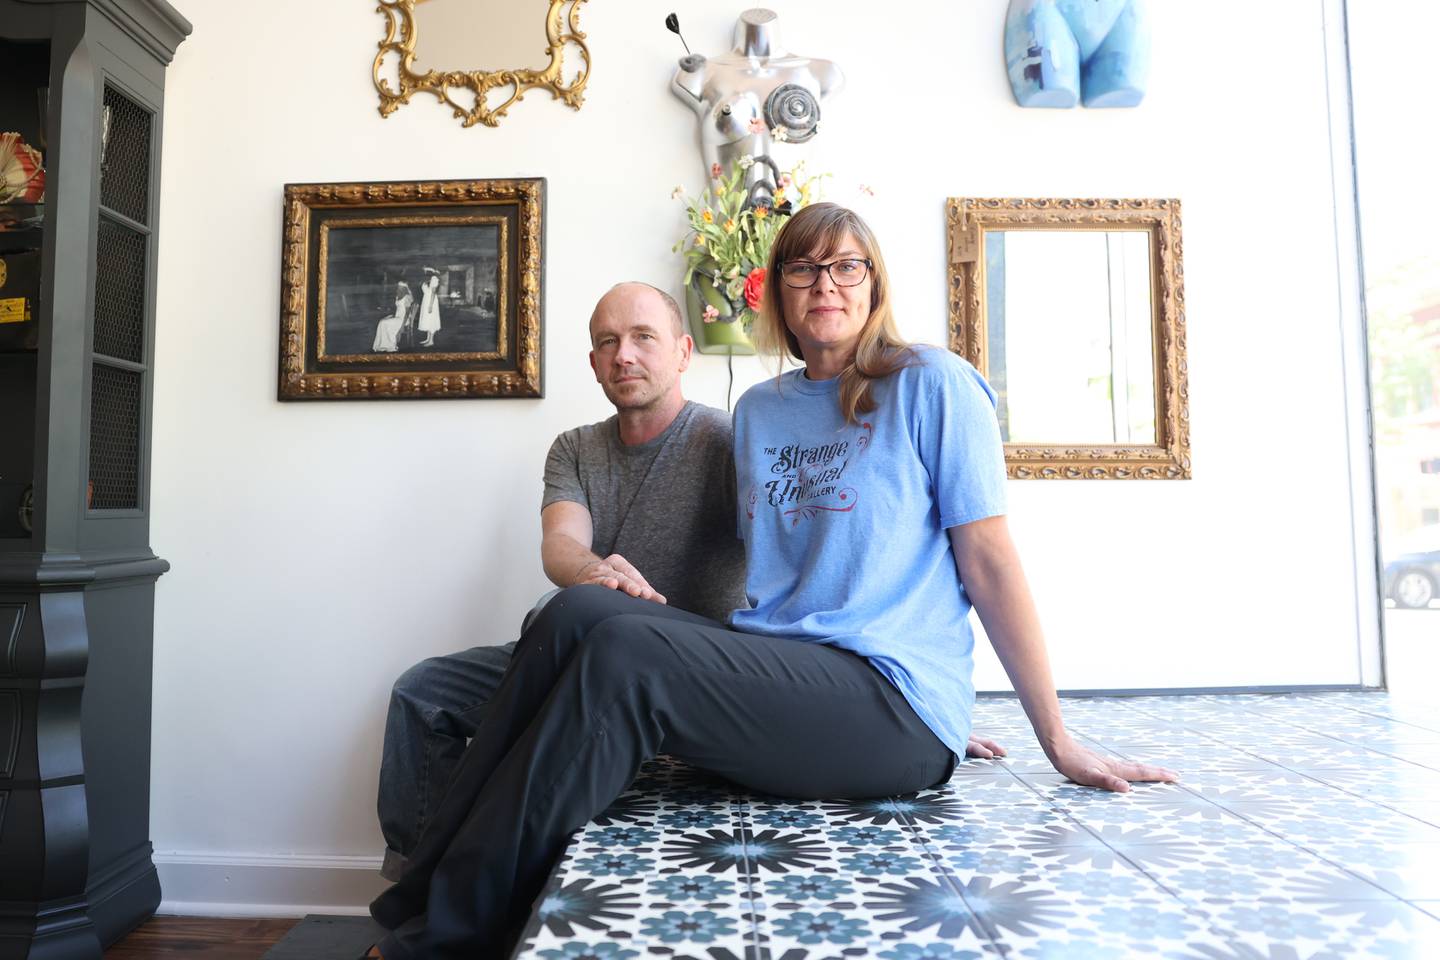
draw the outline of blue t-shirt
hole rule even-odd
[[[839,380],[809,381],[799,369],[749,388],[735,407],[735,435],[740,535],[746,540],[748,608],[732,614],[732,627],[745,632],[831,644],[864,656],[895,685],[936,736],[960,757],[965,753],[974,699],[970,603],[959,578],[946,528],[1005,513],[1003,452],[995,411],[995,394],[973,366],[949,351],[917,346],[917,362],[872,385],[877,408],[847,425],[839,408]]]

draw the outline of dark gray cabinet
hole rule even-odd
[[[148,835],[153,586],[168,565],[149,546],[149,475],[157,210],[164,71],[191,25],[163,0],[0,0],[0,131],[15,131],[44,150],[47,183],[43,206],[0,212],[13,228],[0,231],[0,253],[39,275],[28,289],[0,286],[0,300],[29,298],[30,331],[20,336],[12,322],[0,337],[0,960],[100,959],[102,948],[151,916],[161,898]]]

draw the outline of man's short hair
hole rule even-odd
[[[680,307],[675,298],[664,290],[645,281],[632,280],[615,284],[606,294],[624,286],[635,285],[644,287],[652,291],[660,297],[671,319],[673,331],[677,339],[685,335],[685,327]]]

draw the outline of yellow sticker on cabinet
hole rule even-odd
[[[27,302],[25,298],[11,298],[9,299],[0,299],[0,324],[26,322],[29,318],[29,312],[27,308]]]

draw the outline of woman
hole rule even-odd
[[[398,352],[398,336],[404,324],[414,300],[407,282],[401,281],[397,285],[394,313],[379,321],[372,345],[372,352]]]
[[[438,290],[440,285],[439,273],[430,268],[425,268],[427,275],[422,290],[422,300],[416,328],[425,335],[425,339],[421,341],[420,346],[433,347],[435,335],[441,327]]]
[[[1123,792],[1129,780],[1174,780],[1171,771],[1099,757],[1070,738],[1061,721],[1037,617],[1003,519],[1004,468],[992,392],[970,365],[945,351],[908,347],[896,334],[885,268],[873,236],[857,215],[831,204],[816,204],[787,221],[772,250],[756,339],[772,353],[786,349],[805,366],[748,390],[736,408],[736,455],[750,607],[732,614],[732,628],[593,584],[563,590],[532,623],[434,821],[421,839],[402,880],[371,904],[374,916],[393,931],[371,955],[396,960],[498,955],[511,944],[569,835],[619,796],[643,760],[663,751],[761,792],[802,798],[868,797],[913,792],[947,780],[967,743],[973,695],[968,611],[973,600],[1046,752],[1058,770],[1078,782]]]

